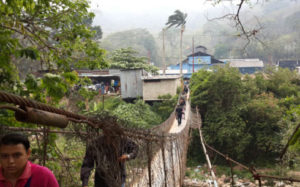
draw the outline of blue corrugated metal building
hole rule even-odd
[[[196,72],[200,69],[207,69],[211,68],[211,66],[219,65],[223,65],[225,63],[223,62],[218,60],[213,57],[213,56],[206,53],[206,48],[203,46],[196,46],[197,52],[194,53],[189,55],[188,56],[182,63],[183,75],[183,77],[189,79],[191,76],[193,72],[193,68],[194,70],[194,72]],[[168,66],[168,70],[180,70],[180,64],[175,64],[177,65],[172,65]],[[185,71],[183,70],[187,70],[188,71]],[[194,63],[194,68],[193,66]]]

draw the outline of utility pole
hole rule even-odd
[[[151,65],[151,54],[149,50],[148,51],[148,64]]]
[[[180,44],[180,76],[182,77],[183,74],[182,69],[182,37],[184,30],[184,25],[183,27],[182,25],[181,29],[180,33],[181,31]]]
[[[194,72],[194,36],[192,39],[192,47],[193,49],[192,48],[193,60],[193,74]]]
[[[166,71],[166,67],[165,54],[165,30],[167,29],[163,28],[162,30],[163,34],[163,67],[164,65],[163,69],[164,67],[163,71],[163,75],[165,75]]]

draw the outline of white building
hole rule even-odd
[[[171,96],[175,96],[177,91],[177,88],[180,87],[181,82],[180,81],[180,76],[178,75],[163,75],[159,76],[151,76],[153,77],[146,76],[142,77],[143,83],[143,100],[148,101],[152,101],[159,100],[158,97],[162,95],[170,94]]]

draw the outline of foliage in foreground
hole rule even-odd
[[[167,120],[172,112],[173,112],[176,105],[178,99],[178,95],[172,97],[170,94],[166,94],[168,95],[162,95],[157,98],[162,100],[161,102],[157,102],[153,103],[152,110],[159,115],[162,119],[162,121],[163,121]]]
[[[13,91],[19,94],[23,94],[20,91],[28,87],[20,82],[19,75],[18,66],[23,63],[32,68],[33,71],[43,70],[49,72],[55,72],[56,75],[63,76],[72,73],[72,68],[80,68],[84,67],[90,69],[107,67],[107,63],[104,60],[104,50],[99,48],[97,43],[93,40],[96,32],[91,30],[92,29],[86,20],[90,20],[94,17],[93,13],[88,12],[89,5],[87,1],[83,0],[77,1],[67,0],[23,1],[13,0],[11,1],[1,1],[0,4],[0,46],[0,64],[1,68],[0,73],[0,89],[4,90]],[[55,90],[66,93],[66,89],[71,88],[72,84],[66,84],[63,89],[59,88]],[[47,90],[42,94],[52,97],[52,91]],[[52,76],[51,80],[60,85],[60,80],[55,80]],[[44,82],[49,80],[42,78]],[[38,92],[44,90],[33,90]],[[77,76],[73,72],[73,76]]]
[[[164,100],[160,102],[155,102],[152,106],[139,99],[131,103],[127,103],[119,97],[104,97],[104,105],[103,102],[103,98],[97,98],[89,102],[88,110],[84,109],[86,108],[85,102],[80,101],[78,106],[83,110],[85,115],[92,115],[92,116],[104,111],[116,117],[124,122],[126,126],[133,128],[150,128],[154,126],[158,125],[167,119],[174,110],[177,100],[177,96],[172,97],[171,95],[165,95],[158,97]]]
[[[246,75],[243,77],[236,69],[225,67],[226,68],[215,69],[213,72],[201,71],[192,75],[190,87],[192,92],[191,97],[192,107],[198,106],[203,122],[203,133],[208,144],[209,144],[232,157],[238,159],[248,162],[267,159],[271,161],[278,156],[283,146],[287,141],[281,141],[287,137],[292,133],[287,129],[295,129],[295,118],[292,120],[287,118],[292,109],[299,107],[300,93],[299,75],[295,72],[291,72],[288,70],[280,69],[277,71],[270,69],[263,73],[258,73],[253,79]]]
[[[78,68],[100,69],[109,66],[104,59],[105,51],[98,46],[94,39],[101,38],[100,28],[92,28],[91,24],[94,14],[88,11],[89,7],[88,1],[84,0],[39,0],[35,1],[31,0],[22,1],[18,0],[11,0],[7,1],[0,1],[0,89],[58,107],[62,98],[69,95],[74,85],[81,81],[78,77],[76,72],[71,69]],[[36,133],[36,139],[43,137],[48,138],[47,154],[43,155],[42,139],[40,145],[33,148],[33,156],[37,155],[37,162],[41,162],[42,156],[47,156],[49,161],[47,166],[55,172],[56,176],[60,181],[65,181],[60,177],[68,177],[59,175],[64,174],[63,165],[58,164],[55,159],[60,158],[57,148],[56,140],[58,136],[54,134],[46,135],[42,133]],[[13,112],[0,110],[0,127],[3,125],[11,126],[36,128],[36,125],[17,122],[14,118]],[[69,181],[61,184],[61,186],[71,186]],[[44,76],[37,75],[40,71]],[[79,156],[74,153],[73,156]]]

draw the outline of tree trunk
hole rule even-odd
[[[180,42],[180,75],[182,78],[182,72],[183,74],[182,69],[182,38],[184,30],[183,26],[181,29]]]
[[[163,70],[163,75],[165,75],[166,69],[165,53],[165,28],[163,28],[163,67],[164,65]]]

